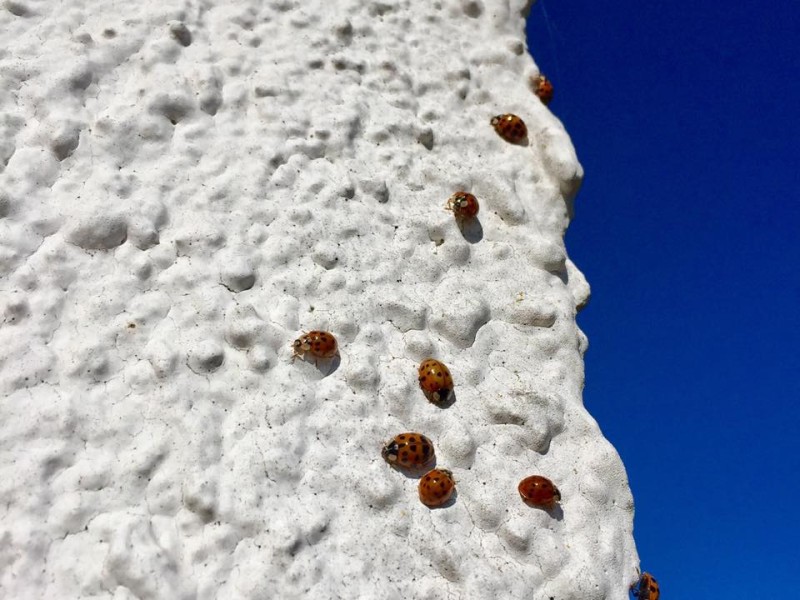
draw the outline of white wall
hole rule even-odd
[[[527,79],[538,72],[524,43],[523,2],[494,0],[142,2],[13,0],[0,13],[0,445],[0,595],[9,598],[429,598],[624,599],[638,563],[632,536],[632,500],[622,462],[582,405],[584,337],[575,324],[576,308],[588,300],[588,285],[567,257],[562,238],[583,172],[564,128],[530,91]],[[432,511],[417,500],[417,479],[389,468],[379,456],[382,442],[402,431],[419,431],[434,440],[439,466],[452,470],[459,491],[452,505]],[[456,383],[456,401],[443,409],[426,402],[416,383],[416,365],[430,354],[448,363]],[[291,363],[291,341],[308,329],[330,329],[341,343],[339,364]],[[563,493],[560,507],[547,511],[523,505],[515,486],[530,474],[547,475]],[[528,125],[529,143],[513,146],[494,134],[489,118],[505,111],[519,114]],[[459,228],[444,203],[458,188],[473,192],[482,204],[478,220]]]

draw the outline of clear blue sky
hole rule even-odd
[[[568,252],[592,285],[592,299],[578,321],[590,339],[584,402],[625,462],[636,503],[635,536],[643,568],[660,580],[663,600],[800,598],[796,581],[800,566],[800,99],[800,2],[643,2],[639,0],[540,0],[527,20],[530,52],[556,87],[551,107],[570,133],[586,173],[567,240]]]

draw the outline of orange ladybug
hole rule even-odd
[[[453,381],[449,369],[441,362],[432,358],[429,358],[422,361],[418,369],[418,378],[420,386],[427,399],[434,404],[440,404],[445,402],[449,399],[453,389]]]
[[[449,470],[441,469],[433,469],[423,476],[420,481],[418,487],[420,500],[428,507],[437,507],[442,505],[450,499],[455,489],[455,484],[452,474]]]
[[[540,74],[538,77],[532,77],[531,82],[533,89],[535,95],[541,100],[543,104],[548,105],[553,97],[554,89],[552,84],[545,76]]]
[[[517,144],[523,142],[527,137],[527,128],[523,120],[515,114],[504,114],[496,116],[491,119],[491,124],[502,138],[511,143]]]
[[[299,357],[304,357],[305,354],[310,354],[315,360],[315,364],[317,359],[328,359],[338,354],[338,347],[336,339],[332,334],[328,332],[315,330],[302,335],[293,342],[293,355],[292,360]]]
[[[520,495],[525,502],[537,506],[549,507],[561,500],[561,494],[554,484],[548,479],[542,476],[536,475],[525,478],[518,484],[518,490]]]
[[[479,204],[477,198],[472,194],[461,191],[452,195],[447,201],[446,210],[451,210],[457,220],[466,220],[475,217],[479,211]]]
[[[385,461],[391,465],[406,468],[415,468],[423,466],[431,462],[435,456],[433,445],[429,438],[421,434],[412,432],[407,432],[396,436],[385,444],[382,450],[382,456]]]
[[[638,582],[631,587],[631,593],[632,597],[641,600],[659,600],[660,594],[658,583],[653,576],[645,572],[641,576]]]

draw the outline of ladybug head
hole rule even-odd
[[[442,387],[431,395],[431,401],[436,404],[440,404],[445,403],[449,400],[452,390]]]
[[[381,453],[383,458],[386,462],[393,463],[397,461],[398,455],[398,446],[396,442],[392,440],[384,446]]]
[[[501,116],[496,116],[492,118],[490,122],[492,126],[497,126],[501,119]]]

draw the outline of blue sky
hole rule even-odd
[[[566,124],[586,173],[567,238],[567,251],[592,284],[592,299],[578,321],[590,339],[584,403],[620,453],[628,471],[636,505],[635,536],[643,568],[657,576],[665,600],[701,598],[754,599],[783,597],[795,584],[800,555],[800,361],[800,23],[800,2],[672,3],[619,0],[615,2],[539,0],[528,19],[528,44],[537,63],[556,85],[551,109]]]

